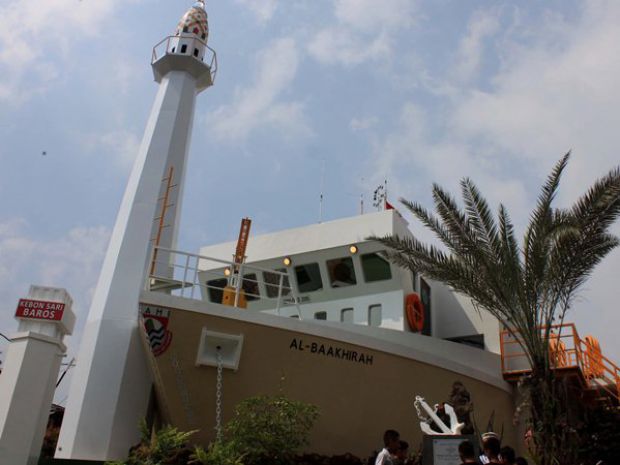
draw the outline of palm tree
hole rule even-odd
[[[433,185],[433,197],[436,214],[430,212],[418,203],[400,199],[406,208],[439,238],[446,249],[423,243],[415,238],[388,237],[374,238],[387,246],[389,259],[396,264],[440,282],[470,297],[476,307],[486,309],[518,340],[531,365],[531,373],[524,381],[530,413],[529,420],[533,435],[533,451],[541,464],[547,465],[566,456],[566,428],[562,428],[559,418],[566,420],[567,406],[549,356],[549,339],[552,323],[562,323],[577,292],[599,262],[620,243],[618,238],[608,232],[620,213],[620,166],[595,182],[572,207],[564,209],[552,207],[562,173],[571,157],[569,152],[554,167],[542,189],[535,209],[531,214],[521,246],[517,241],[513,224],[505,207],[500,204],[496,220],[492,214],[488,204],[472,181],[466,178],[461,181],[464,210],[459,206],[453,197],[438,185]]]

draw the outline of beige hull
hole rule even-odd
[[[423,396],[430,405],[447,400],[454,382],[461,381],[470,393],[475,407],[474,418],[479,427],[484,428],[494,411],[496,430],[503,429],[507,444],[515,444],[516,431],[512,424],[514,409],[512,389],[500,378],[499,357],[479,350],[418,335],[397,333],[389,330],[375,330],[376,334],[365,334],[369,329],[337,324],[320,324],[249,312],[156,293],[142,293],[141,304],[170,310],[166,324],[167,338],[165,351],[160,346],[156,357],[150,349],[149,356],[156,381],[159,408],[164,420],[183,430],[200,430],[193,439],[204,446],[215,439],[216,367],[195,366],[203,328],[233,335],[242,334],[244,339],[237,372],[225,368],[223,375],[222,422],[230,419],[235,405],[242,399],[259,394],[280,395],[318,405],[321,415],[313,430],[308,451],[329,454],[351,453],[364,457],[380,445],[383,431],[389,428],[395,429],[416,448],[423,440],[413,402],[415,395]]]

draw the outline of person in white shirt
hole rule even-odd
[[[396,452],[399,447],[400,443],[400,436],[398,432],[394,430],[386,430],[383,437],[384,447],[377,457],[375,461],[375,465],[393,465],[392,455]]]

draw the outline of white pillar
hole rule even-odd
[[[0,463],[15,465],[37,465],[49,416],[61,362],[66,350],[63,339],[66,334],[71,334],[76,319],[71,309],[72,299],[64,289],[60,289],[31,286],[28,298],[21,300],[15,317],[20,321],[18,332],[11,337],[0,381]]]
[[[91,460],[117,460],[126,458],[129,448],[139,441],[139,422],[146,414],[152,383],[138,332],[138,307],[140,290],[144,287],[146,266],[150,257],[154,220],[158,213],[158,200],[162,191],[162,182],[170,166],[174,167],[178,194],[166,222],[172,225],[167,229],[163,247],[173,247],[175,241],[186,160],[188,151],[197,93],[212,84],[211,68],[202,61],[202,55],[194,56],[192,47],[185,47],[185,55],[172,45],[174,38],[167,40],[163,55],[153,62],[155,78],[160,85],[137,157],[119,211],[87,320],[72,379],[67,406],[56,451],[56,458]],[[199,4],[188,11],[189,19],[206,22],[206,14]],[[200,45],[199,39],[195,37],[191,40]]]

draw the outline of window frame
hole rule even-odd
[[[283,273],[284,275],[283,285],[281,297],[286,297],[292,294],[292,288],[290,276],[286,268],[279,268],[271,271],[267,270],[261,270],[263,285],[265,289],[265,294],[266,298],[271,299],[278,299],[279,275],[276,273]],[[278,282],[276,283],[269,282],[267,275],[268,274],[275,277]],[[275,289],[275,295],[270,295],[269,289]]]
[[[325,260],[325,266],[327,271],[330,288],[334,289],[347,288],[358,284],[357,276],[355,268],[355,263],[352,256],[344,256]],[[341,263],[348,261],[350,265],[345,265],[350,272],[353,282],[348,284],[346,281],[339,281],[345,284],[341,286],[334,286],[334,282],[337,281],[336,277],[332,275],[337,265],[332,268],[330,265],[330,263],[338,261]]]
[[[206,286],[208,301],[212,303],[216,303],[221,304],[223,299],[224,288],[228,285],[228,278],[214,278],[206,281]],[[221,296],[219,302],[213,299],[213,292],[220,292]],[[212,284],[217,281],[222,281],[225,283],[221,288]]]
[[[340,314],[340,322],[350,324],[354,324],[355,320],[355,315],[354,308],[350,307],[348,308],[341,309]],[[344,314],[345,316],[345,312],[351,315],[351,321],[345,321]]]
[[[297,288],[297,292],[301,294],[306,294],[315,292],[323,290],[325,288],[324,283],[324,278],[323,273],[321,269],[321,262],[310,262],[308,263],[302,263],[294,266],[293,269],[295,281]],[[300,284],[298,276],[298,269],[304,267],[308,267],[310,266],[315,266],[318,271],[318,275],[320,279],[320,287],[310,290],[302,290],[302,286]]]
[[[368,326],[371,327],[381,327],[383,319],[382,305],[383,304],[380,303],[376,304],[372,304],[368,306]],[[379,310],[379,324],[377,325],[373,325],[371,315],[372,317],[372,310],[378,308]]]
[[[388,260],[381,256],[380,252],[369,252],[364,254],[360,255],[360,264],[362,269],[362,273],[365,283],[372,283],[392,280],[394,276],[390,262]],[[366,268],[364,259],[371,256],[375,256],[384,261],[389,271],[389,277],[378,279],[369,280]]]

